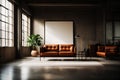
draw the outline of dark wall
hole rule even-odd
[[[31,51],[29,47],[23,47],[20,49],[20,53],[21,51],[20,57],[26,57],[31,56]]]
[[[48,20],[73,20],[74,22],[74,30],[75,28],[74,33],[75,35],[78,34],[80,35],[80,38],[79,39],[75,39],[76,44],[78,41],[79,45],[78,46],[79,50],[83,50],[84,48],[88,48],[89,43],[90,44],[93,44],[97,42],[96,39],[96,34],[97,18],[96,20],[97,16],[96,11],[97,8],[92,6],[84,7],[57,7],[53,6],[55,7],[35,7],[33,8],[34,12],[33,10],[34,20],[33,26],[34,28],[34,33],[42,34],[44,37],[43,32],[44,34],[44,29],[41,29],[44,28],[44,24],[43,21]],[[101,12],[100,15],[102,15]],[[41,26],[42,28],[40,29]],[[36,22],[37,20],[37,24]]]
[[[105,42],[105,26],[106,20],[105,19],[106,15],[104,9],[102,8],[97,8],[96,13],[96,40],[99,44],[100,43],[104,44]]]
[[[16,57],[15,52],[15,47],[0,47],[0,63],[10,62],[11,61],[15,60],[15,55]]]

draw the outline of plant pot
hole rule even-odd
[[[37,57],[38,55],[38,51],[36,50],[32,50],[31,53],[32,58],[33,57]]]

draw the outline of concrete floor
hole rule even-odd
[[[47,58],[42,58],[40,62],[40,58],[32,57],[28,57],[26,58],[9,63],[5,64],[2,65],[0,69],[0,80],[120,80],[120,61],[118,60],[107,60],[103,58],[87,58],[87,60],[85,59],[66,58]]]

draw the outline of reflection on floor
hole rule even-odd
[[[66,58],[59,58],[61,57],[53,58],[39,58],[33,57],[29,57],[11,63],[5,64],[2,65],[0,69],[0,80],[120,80],[119,74],[120,72],[120,62],[115,60],[107,60],[103,58],[91,58],[91,61],[88,57],[88,59],[84,59]]]

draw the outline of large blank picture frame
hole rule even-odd
[[[45,44],[73,44],[73,21],[45,21]]]

